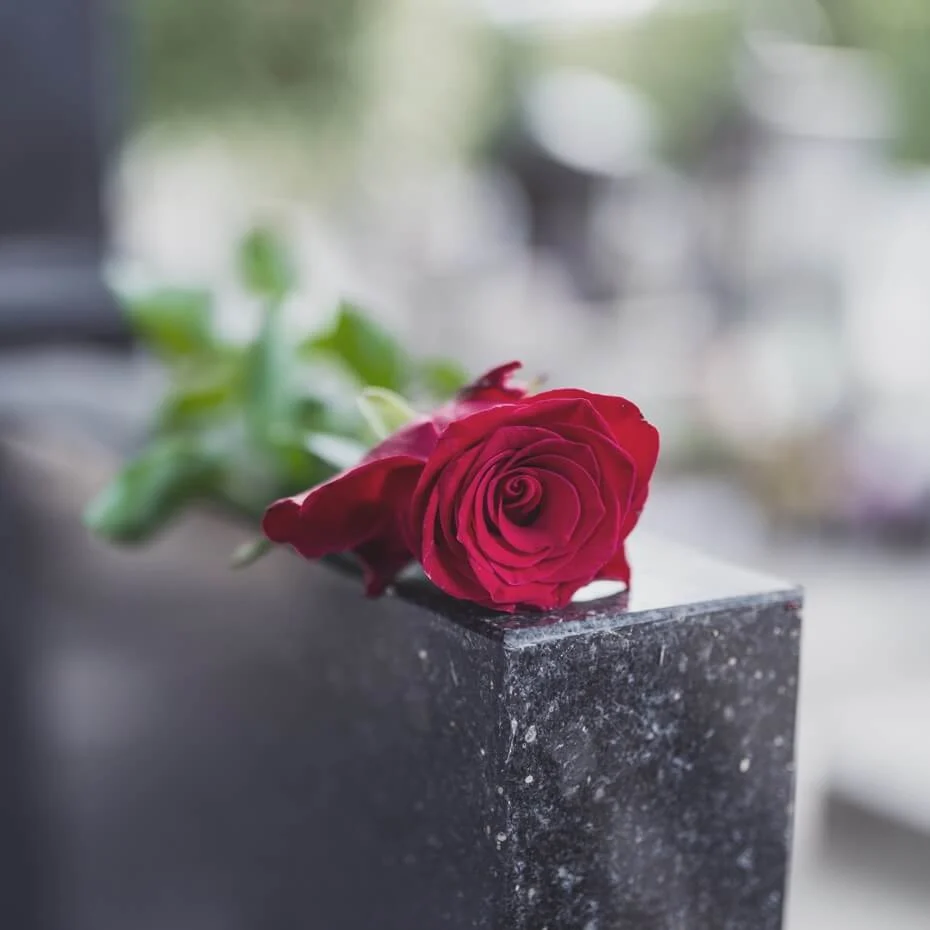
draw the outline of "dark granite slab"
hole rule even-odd
[[[634,547],[635,585],[631,594],[576,605],[555,615],[508,617],[441,603],[435,592],[406,594],[499,643],[494,682],[488,686],[498,725],[488,750],[492,764],[474,777],[490,779],[498,798],[485,832],[494,846],[497,887],[492,920],[474,926],[525,928],[736,930],[767,930],[781,925],[792,817],[794,724],[798,666],[801,599],[799,589],[716,563],[662,542],[640,540]]]
[[[365,600],[354,577],[280,553],[253,572],[232,576],[202,558],[225,544],[207,536],[176,534],[148,554],[117,554],[85,545],[59,561],[63,522],[43,556],[54,595],[68,608],[45,656],[57,731],[54,762],[61,822],[66,930],[295,930],[442,930],[773,930],[780,927],[791,819],[793,738],[799,635],[799,591],[716,565],[672,547],[642,541],[634,548],[635,593],[575,606],[556,616],[503,617],[455,603],[415,582],[379,602]]]
[[[203,515],[188,517],[149,549],[119,551],[90,540],[78,519],[81,505],[112,470],[112,463],[95,474],[87,448],[24,434],[0,451],[8,466],[0,500],[13,501],[0,571],[10,666],[6,738],[8,807],[22,814],[24,841],[3,846],[13,857],[7,879],[21,884],[20,903],[0,884],[0,925],[33,930],[20,906],[42,900],[42,926],[62,930],[459,930],[776,930],[780,925],[790,827],[793,734],[799,637],[799,594],[793,588],[716,565],[677,548],[639,539],[633,549],[634,593],[582,604],[553,616],[505,617],[457,604],[416,582],[379,601],[365,600],[355,577],[280,552],[247,572],[229,573],[224,558],[243,537],[243,527]],[[25,867],[32,836],[40,837],[41,867]]]

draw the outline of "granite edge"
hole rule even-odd
[[[674,605],[630,609],[628,591],[598,600],[571,604],[561,610],[516,614],[496,612],[477,604],[456,600],[431,584],[424,576],[414,574],[399,579],[384,595],[425,610],[440,620],[499,643],[506,649],[519,649],[558,639],[612,632],[640,625],[686,621],[694,617],[736,609],[757,609],[779,604],[789,604],[800,612],[805,598],[802,586],[761,575],[757,576],[760,583],[768,583],[767,589],[754,593],[739,593]],[[360,577],[361,573],[357,565],[349,559],[336,557],[321,560],[342,576]]]

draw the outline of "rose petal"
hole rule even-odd
[[[296,497],[286,498],[276,501],[267,508],[262,521],[262,530],[265,536],[272,542],[282,544],[288,543],[299,535],[301,503],[310,492],[306,492]]]
[[[530,469],[516,468],[510,471],[505,479],[501,479],[495,491],[495,500],[488,502],[488,513],[499,521],[505,516],[512,521],[524,525],[534,517],[542,503],[543,495],[543,485]]]
[[[418,478],[422,464],[416,458],[396,456],[366,462],[319,486],[306,495],[300,509],[301,536],[303,545],[310,551],[316,550],[319,555],[351,549],[355,544],[369,538],[383,516],[394,511],[398,503],[385,494],[385,487],[394,472],[408,469]]]
[[[594,394],[576,389],[556,389],[536,395],[536,400],[573,398],[583,400],[590,404],[604,420],[618,445],[628,454],[636,466],[639,481],[646,483],[650,480],[657,461],[659,449],[659,432],[645,420],[638,406],[623,398],[606,395]]]
[[[582,504],[577,488],[569,479],[554,471],[540,469],[536,472],[544,488],[543,499],[538,515],[529,525],[521,525],[513,522],[505,517],[498,527],[501,537],[519,551],[541,551],[569,544],[581,517]],[[566,462],[566,468],[572,463]]]
[[[490,436],[475,444],[481,449],[480,455],[482,460],[505,454],[513,458],[514,467],[518,467],[519,463],[545,451],[544,443],[549,442],[560,444],[566,441],[560,432],[538,426],[529,426],[521,424],[499,426]]]
[[[472,414],[449,424],[441,434],[437,443],[425,466],[416,494],[415,509],[422,513],[425,506],[424,498],[429,494],[438,475],[448,463],[486,437],[491,436],[494,442],[500,444],[504,439],[498,434],[507,426],[509,436],[516,440],[518,434],[509,432],[512,426],[535,426],[558,438],[549,427],[554,423],[586,426],[600,432],[609,432],[605,423],[590,404],[573,398],[561,399],[557,398],[540,402],[534,397],[527,402],[515,405],[496,405]]]
[[[501,523],[499,536],[486,532],[476,532],[474,539],[478,551],[468,550],[469,564],[482,581],[489,583],[489,575],[508,584],[518,584],[526,580],[528,569],[540,579],[548,581],[551,574],[556,574],[559,582],[567,572],[558,570],[567,564],[569,578],[585,572],[589,580],[610,554],[615,539],[616,523],[602,530],[609,547],[606,554],[596,555],[593,563],[583,552],[580,567],[578,547],[572,537],[579,521],[588,520],[592,524],[581,538],[590,539],[607,512],[600,499],[599,490],[589,474],[575,462],[550,455],[540,458],[551,466],[562,466],[562,474],[540,472],[540,476],[553,481],[563,481],[578,505],[575,526],[566,527],[561,535],[551,527],[536,540],[531,536],[536,527],[521,528]],[[587,509],[582,514],[582,502],[586,503]],[[579,488],[583,490],[584,498],[579,494]],[[554,550],[556,558],[549,558]],[[582,449],[589,456],[591,451]]]
[[[527,606],[542,610],[555,609],[569,603],[570,595],[567,600],[558,587],[544,582],[528,581],[526,583],[515,585],[500,583],[489,588],[484,603],[498,610],[513,612]]]
[[[629,584],[631,577],[631,570],[628,562],[623,544],[621,544],[609,562],[600,571],[597,576],[598,579],[608,579],[622,581]]]
[[[610,559],[618,546],[624,513],[621,501],[616,497],[615,489],[629,486],[632,475],[632,466],[619,450],[609,441],[600,436],[591,436],[591,451],[597,451],[604,475],[596,492],[586,491],[583,500],[589,505],[588,518],[578,530],[570,546],[552,553],[550,557],[536,566],[537,577],[553,582],[562,582],[582,578],[584,583],[594,579],[601,566]]]
[[[395,456],[410,456],[422,461],[426,460],[434,448],[438,440],[440,429],[431,418],[422,418],[406,425],[371,449],[361,463],[365,463]]]
[[[474,412],[475,405],[481,405],[516,402],[522,399],[527,393],[524,385],[510,383],[511,375],[522,367],[522,362],[513,361],[494,368],[459,391],[453,403],[456,417],[461,416],[469,412]]]
[[[458,541],[464,544],[469,537],[476,519],[480,519],[482,507],[478,494],[483,482],[493,476],[496,468],[508,460],[509,453],[504,452],[487,461],[481,459],[482,447],[475,447],[450,466],[439,480],[437,491],[446,520],[443,526],[448,526]]]
[[[459,530],[473,522],[476,517],[484,512],[484,496],[479,497],[479,489],[485,487],[489,481],[493,481],[499,469],[507,467],[513,456],[512,452],[502,451],[491,457],[484,456],[485,449],[479,446],[469,451],[446,469],[439,481],[444,498],[457,514]]]
[[[409,510],[409,504],[422,468],[422,462],[410,456],[394,456],[366,462],[301,495],[276,502],[266,511],[262,525],[264,534],[274,542],[289,544],[304,557],[314,559],[336,552],[355,551],[364,564],[369,591],[380,591],[412,557],[403,524]]]
[[[422,533],[424,545],[420,553],[420,560],[427,577],[440,588],[453,596],[469,600],[479,600],[483,595],[483,590],[470,573],[466,552],[455,538],[444,534],[441,529],[439,512],[440,506],[438,494],[428,501],[424,524],[428,529]]]
[[[353,550],[363,565],[366,594],[370,597],[375,597],[381,594],[394,578],[411,560],[411,553],[400,537],[390,532],[385,532],[359,545]]]

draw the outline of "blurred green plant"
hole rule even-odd
[[[284,308],[297,283],[296,270],[287,249],[268,229],[254,229],[241,241],[238,257],[239,279],[260,309],[256,337],[244,344],[230,343],[217,332],[213,295],[206,291],[167,288],[120,294],[129,318],[141,342],[168,367],[169,387],[157,411],[148,446],[86,507],[85,523],[97,534],[117,544],[146,542],[188,505],[210,502],[256,522],[269,502],[304,490],[355,464],[371,444],[414,415],[401,394],[432,405],[448,398],[468,380],[464,371],[446,359],[415,359],[396,339],[355,304],[342,302],[322,331],[296,340],[285,325]],[[249,544],[234,555],[234,563],[246,564],[263,553],[263,546]]]
[[[905,161],[921,163],[930,162],[930,110],[927,106],[927,91],[930,86],[930,5],[924,0],[822,0],[837,44],[855,47],[871,52],[882,67],[895,98],[898,126],[894,145],[895,153]]]
[[[361,76],[356,65],[361,51],[357,47],[377,5],[369,0],[136,0],[129,6],[136,90],[134,96],[142,116],[160,118],[213,116],[224,111],[270,114],[268,110],[312,117],[315,123],[343,112],[358,102]]]

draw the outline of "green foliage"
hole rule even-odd
[[[309,361],[322,357],[333,360],[354,376],[361,385],[379,387],[391,392],[410,394],[432,402],[448,399],[469,381],[468,373],[457,362],[443,358],[413,359],[396,338],[353,303],[344,300],[338,307],[331,323],[324,331],[307,339],[301,347],[301,355]]]
[[[400,395],[382,388],[371,387],[363,390],[358,399],[358,403],[365,419],[378,439],[383,439],[400,429],[416,418],[416,413]]]
[[[445,359],[428,359],[420,363],[418,375],[418,383],[426,394],[439,399],[446,399],[451,397],[469,382],[469,375],[463,367],[456,362]]]
[[[291,256],[272,232],[264,228],[255,228],[244,237],[239,250],[239,271],[243,284],[249,291],[257,296],[276,301],[280,301],[295,285],[296,277]]]
[[[210,345],[212,318],[212,297],[207,291],[165,288],[137,294],[124,294],[124,306],[134,329],[152,350],[169,363],[202,352]]]
[[[927,106],[927,89],[930,85],[930,5],[920,0],[845,0],[828,5],[832,28],[842,41],[873,53],[895,97],[895,116],[900,130],[895,142],[897,154],[906,161],[927,163],[930,159],[930,111]]]
[[[114,481],[85,508],[85,523],[96,533],[114,542],[135,543],[148,538],[187,504],[208,492],[219,480],[222,466],[192,438],[186,436],[155,439],[145,452],[128,464]]]
[[[224,111],[242,111],[264,116],[276,110],[316,123],[352,110],[359,101],[361,89],[357,63],[366,23],[370,20],[374,0],[174,0],[133,0],[130,11],[136,86],[133,97],[146,117],[164,118],[213,116]]]
[[[246,415],[256,441],[263,442],[289,422],[296,399],[294,380],[296,376],[296,357],[286,338],[279,304],[267,308],[257,339],[248,347],[245,357],[243,401]]]
[[[274,544],[264,537],[258,537],[239,545],[230,558],[230,567],[237,569],[245,568],[259,560],[272,551]]]
[[[241,388],[243,361],[242,352],[233,347],[209,346],[195,358],[175,368],[173,381],[160,408],[157,427],[159,432],[167,434],[195,429],[220,417],[231,410],[238,398]]]
[[[404,390],[410,377],[411,362],[397,340],[382,327],[368,317],[354,304],[344,301],[340,304],[330,329],[309,339],[304,346],[304,353],[311,358],[316,354],[323,354],[336,359],[355,375],[362,384],[380,387],[396,391]]]
[[[394,337],[353,304],[340,303],[331,323],[320,333],[292,339],[285,326],[283,307],[298,278],[287,248],[269,230],[250,231],[238,248],[238,266],[243,287],[258,298],[256,336],[245,345],[228,344],[214,328],[211,294],[170,288],[123,296],[126,311],[143,344],[167,364],[171,382],[154,421],[150,443],[86,509],[85,522],[97,534],[116,543],[142,542],[154,535],[185,507],[209,500],[257,522],[266,506],[278,498],[298,493],[357,463],[373,440],[393,432],[416,415],[398,391],[411,390],[430,405],[448,398],[467,378],[456,364],[442,359],[414,360]],[[322,384],[335,366],[350,396],[327,393]],[[244,565],[263,555],[264,545],[247,545],[234,555],[233,564]],[[351,402],[360,390],[359,410]]]
[[[367,449],[362,443],[347,437],[319,432],[309,434],[305,442],[308,449],[316,458],[338,471],[346,470],[355,466],[363,457]]]

